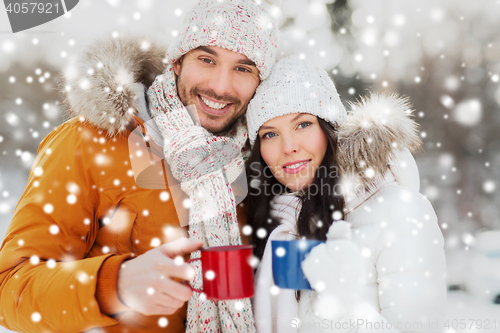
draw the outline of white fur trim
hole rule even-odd
[[[61,88],[66,97],[67,111],[69,117],[83,117],[86,121],[97,127],[106,131],[108,136],[123,132],[130,121],[134,118],[140,105],[141,96],[136,95],[135,83],[142,83],[147,87],[154,81],[155,77],[163,72],[165,68],[164,55],[166,50],[145,38],[133,37],[125,37],[123,38],[112,38],[100,40],[95,43],[77,57],[71,60],[69,65],[64,72],[64,82]]]
[[[362,99],[357,103],[351,105],[353,110],[348,113],[347,121],[338,128],[339,143],[338,160],[343,176],[362,185],[365,189],[370,189],[375,183],[381,179],[389,168],[390,161],[395,160],[400,151],[406,148],[411,152],[415,151],[420,148],[421,142],[418,132],[418,124],[409,117],[414,113],[407,98],[402,98],[395,95],[385,95],[373,94],[370,96]]]

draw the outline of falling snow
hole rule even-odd
[[[51,204],[45,204],[43,207],[44,212],[48,214],[52,213],[54,209],[53,205]]]
[[[242,229],[242,233],[247,236],[251,235],[252,234],[252,230],[253,230],[251,226],[249,225],[245,225]]]
[[[56,267],[56,261],[53,259],[49,259],[47,262],[47,266],[51,269]]]
[[[153,238],[150,243],[150,246],[155,247],[157,247],[161,244],[161,240],[158,238]]]
[[[166,327],[167,327],[168,323],[168,319],[164,317],[160,317],[158,321],[158,325],[163,328]]]
[[[40,262],[40,258],[38,256],[34,255],[30,257],[30,262],[32,265],[36,265]]]
[[[205,278],[209,281],[213,280],[215,277],[215,272],[211,270],[208,270],[205,274]]]
[[[462,102],[455,107],[454,112],[454,117],[457,122],[466,127],[471,127],[477,125],[481,121],[482,117],[482,105],[480,101],[476,99],[471,99]]]
[[[180,256],[176,256],[174,259],[174,264],[178,266],[182,265],[183,263],[184,265],[184,259],[183,257],[179,255]]]
[[[496,183],[494,181],[490,180],[483,182],[483,190],[487,193],[493,193],[496,189]]]
[[[369,91],[392,93],[397,92],[407,95],[417,111],[416,116],[425,153],[416,154],[416,159],[420,174],[420,189],[436,210],[445,239],[445,248],[450,258],[448,280],[464,290],[464,274],[471,270],[466,265],[471,255],[478,255],[479,260],[491,260],[489,267],[476,266],[487,272],[490,267],[500,267],[498,262],[475,250],[487,245],[499,249],[479,236],[485,230],[500,230],[499,202],[500,160],[500,119],[497,114],[500,107],[500,41],[497,33],[500,29],[500,2],[496,0],[418,2],[404,1],[395,6],[374,6],[371,0],[350,1],[347,6],[337,1],[305,1],[283,0],[281,8],[275,7],[271,12],[281,29],[280,51],[299,54],[301,58],[314,60],[330,73],[344,102],[352,101]],[[64,121],[64,109],[56,92],[58,74],[79,48],[108,31],[108,35],[118,39],[129,30],[170,43],[179,33],[179,25],[187,11],[197,1],[129,1],[109,0],[103,3],[80,4],[79,9],[47,24],[47,30],[65,33],[57,34],[5,34],[0,37],[0,105],[0,194],[0,236],[4,235],[32,168],[33,188],[41,188],[52,180],[44,178],[49,166],[33,166],[39,143],[54,129]],[[58,184],[62,200],[41,196],[43,214],[56,214],[64,204],[75,208],[82,202],[81,190],[75,182]],[[450,313],[457,318],[471,318],[481,312],[477,301],[460,294],[450,294]],[[500,292],[477,277],[478,292],[473,296],[488,295],[488,301]],[[98,152],[93,159],[102,168],[116,163],[105,152]],[[112,184],[120,189],[135,176],[130,169],[126,175],[116,175]],[[264,238],[268,235],[265,229],[254,230],[249,224],[242,228],[243,235]],[[33,266],[47,259],[46,266],[51,269],[57,266],[57,261],[32,255],[29,260]],[[47,237],[56,238],[61,237],[60,225],[46,225]],[[80,217],[80,226],[88,231],[94,217]],[[161,191],[158,196],[162,204],[172,199],[168,191]],[[39,312],[33,312],[30,319],[37,323],[44,319]],[[156,248],[163,241],[153,237],[148,244]],[[168,327],[168,319],[158,318],[158,327]],[[90,81],[83,79],[78,84],[84,89],[90,88]],[[259,189],[260,181],[254,178],[248,186]],[[14,239],[18,247],[30,246],[22,239]],[[341,211],[334,211],[331,220],[341,220]],[[139,47],[147,51],[151,44],[144,40]],[[90,279],[81,273],[76,278],[81,283]],[[144,218],[150,215],[148,210],[141,209],[138,213]],[[172,237],[172,229],[163,229],[164,236]],[[99,23],[82,26],[91,17]],[[366,177],[373,177],[373,169],[366,168]],[[368,258],[375,254],[362,250],[363,257]],[[102,247],[102,253],[110,253],[110,245]],[[279,288],[271,287],[270,294],[279,294]],[[257,267],[259,260],[251,258],[252,267]],[[188,198],[183,204],[188,209],[192,204]],[[500,243],[498,234],[487,234]],[[402,200],[412,200],[411,195],[404,195]],[[418,234],[421,229],[416,223],[414,233]],[[104,143],[106,138],[97,138],[97,143]],[[44,152],[48,156],[53,151],[49,148]],[[160,20],[153,12],[162,13]]]
[[[36,323],[37,323],[38,321],[39,323],[42,318],[40,314],[41,313],[35,312],[31,314],[31,320]]]
[[[262,239],[266,237],[267,236],[267,232],[266,229],[262,228],[259,228],[257,231],[257,237]]]
[[[55,235],[58,234],[60,229],[59,228],[57,225],[53,225],[51,226],[50,226],[49,230],[51,234]]]

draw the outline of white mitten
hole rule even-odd
[[[350,224],[344,221],[335,221],[328,231],[326,243],[315,246],[302,263],[302,270],[316,293],[316,297],[312,297],[310,301],[314,315],[319,318],[340,321],[349,320],[352,316],[361,300],[366,283],[366,277],[364,259],[358,248],[351,240],[351,233]]]

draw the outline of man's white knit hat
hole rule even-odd
[[[334,125],[344,122],[347,118],[347,114],[333,83],[325,70],[308,61],[302,60],[295,56],[290,56],[279,61],[275,64],[268,78],[259,85],[253,98],[250,102],[246,112],[249,138],[251,145],[254,145],[258,131],[265,122],[277,117],[294,113],[307,113],[318,116]]]
[[[198,4],[187,14],[182,27],[177,38],[170,46],[167,53],[167,58],[174,63],[179,57],[200,46],[212,46],[221,47],[244,55],[256,64],[261,80],[266,79],[274,63],[277,50],[277,30],[274,25],[272,18],[265,9],[261,1],[257,2],[253,0],[200,0]]]

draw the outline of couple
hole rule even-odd
[[[93,46],[66,74],[68,104],[74,117],[57,128],[42,141],[24,193],[18,205],[0,252],[0,325],[23,332],[57,331],[78,332],[93,329],[104,332],[204,331],[243,332],[298,329],[282,323],[299,315],[304,323],[328,319],[360,318],[357,304],[366,299],[374,313],[394,322],[424,321],[442,309],[444,293],[442,241],[431,206],[411,186],[418,184],[418,178],[405,177],[398,157],[418,143],[413,124],[402,111],[404,105],[398,100],[381,98],[365,102],[354,117],[347,117],[327,73],[304,61],[288,57],[274,66],[277,33],[263,7],[251,1],[213,1],[203,1],[189,13],[176,42],[168,49],[167,58],[173,65],[164,69],[164,49],[142,40],[116,39]],[[260,258],[254,306],[248,301],[207,302],[180,282],[191,279],[195,288],[201,285],[200,270],[180,260],[187,255],[199,256],[199,247],[242,244],[238,226],[244,226],[247,212],[254,230],[264,228],[271,239],[298,237],[329,239],[316,255],[324,258],[321,269],[304,269],[310,281],[327,284],[313,292],[303,292],[298,298],[282,290],[276,297],[270,295],[268,240],[253,236]],[[129,139],[137,126],[149,146],[157,145],[168,163],[160,162],[161,182],[154,178],[137,185],[133,165],[138,157],[129,151]],[[191,200],[189,236],[179,223],[172,194],[165,178],[168,168]],[[250,183],[249,202],[237,214],[234,185],[243,172],[246,158],[249,182],[257,178],[251,165],[270,170],[273,176]],[[333,195],[304,195],[313,182],[331,190],[339,178],[328,176],[335,165],[354,184],[352,193],[346,191],[344,198]],[[283,194],[278,196],[251,194],[279,183]],[[338,259],[351,258],[357,270],[338,271]],[[209,156],[225,161],[221,168],[202,161]],[[197,120],[193,121],[185,106],[195,105]],[[344,286],[330,283],[345,277],[355,277]],[[315,177],[320,165],[329,169],[325,176]],[[328,255],[337,248],[345,250],[345,257]],[[338,302],[342,311],[322,311]],[[247,143],[248,136],[253,146],[249,159]],[[342,219],[352,223],[352,230],[344,223]],[[332,297],[345,296],[332,303]]]

